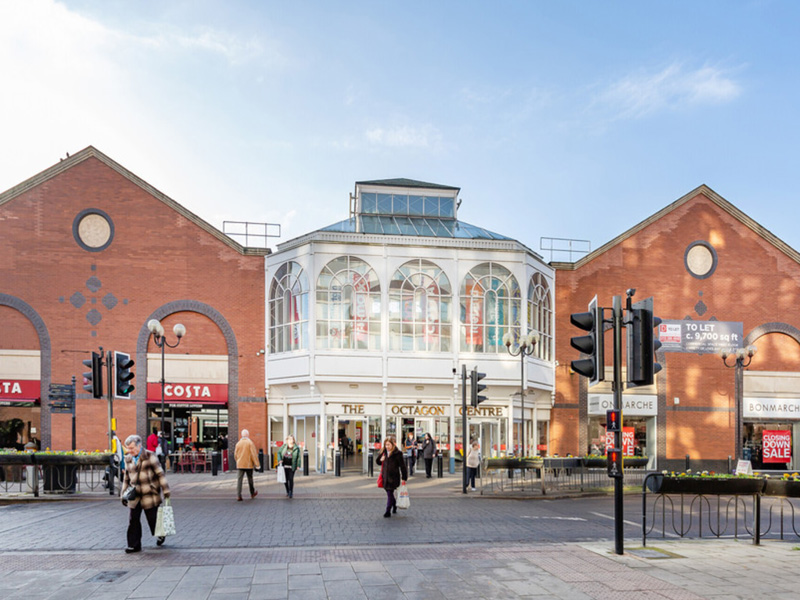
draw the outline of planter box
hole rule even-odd
[[[29,465],[33,464],[33,455],[26,453],[14,453],[12,454],[0,454],[0,465]]]
[[[800,498],[800,481],[786,480],[767,479],[764,491],[764,495],[769,496],[778,496],[794,498]]]
[[[672,494],[719,495],[750,495],[762,492],[765,484],[765,480],[745,478],[741,479],[729,478],[694,478],[688,477],[682,478],[657,475],[647,480],[648,488],[655,493]]]
[[[593,458],[583,458],[584,466],[588,468],[607,468],[607,458],[591,457]]]
[[[629,467],[636,468],[646,467],[649,459],[648,457],[623,457],[623,468]]]
[[[515,458],[493,458],[486,461],[486,469],[535,469],[542,468],[544,463],[543,458],[527,458],[523,459]]]

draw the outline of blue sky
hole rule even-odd
[[[283,241],[348,217],[348,196],[357,180],[404,177],[461,187],[461,219],[516,238],[538,251],[541,236],[590,240],[594,249],[704,183],[798,250],[800,246],[795,207],[800,117],[800,4],[790,1],[584,2],[322,2],[10,0],[0,3],[0,132],[0,189],[5,190],[91,144],[218,228],[224,220],[281,223]]]

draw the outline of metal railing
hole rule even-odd
[[[104,465],[6,465],[0,466],[0,500],[5,496],[17,496],[21,494],[32,494],[37,497],[40,493],[48,494],[97,493],[109,494],[113,492],[108,488],[108,468]],[[115,492],[120,489],[118,475],[114,475]]]

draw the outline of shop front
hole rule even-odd
[[[147,392],[148,434],[155,428],[161,431],[163,418],[163,427],[170,452],[182,450],[214,450],[218,448],[221,437],[228,435],[228,384],[165,384],[162,416],[161,383],[148,383]]]
[[[800,439],[800,398],[785,398],[745,397],[743,403],[743,459],[750,460],[754,470],[795,470],[800,468],[796,440]]]
[[[41,427],[41,394],[40,367],[40,352],[30,350],[0,350],[0,447],[22,447],[29,442],[39,443]]]
[[[649,457],[647,468],[656,469],[656,442],[657,396],[649,394],[622,393],[623,436],[623,456]],[[588,445],[586,453],[592,455],[603,455],[614,445],[613,434],[606,433],[606,412],[614,407],[613,394],[588,394]]]

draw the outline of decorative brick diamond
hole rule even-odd
[[[102,285],[100,280],[97,277],[93,276],[86,281],[86,286],[92,293],[96,293],[100,289]]]
[[[89,322],[92,326],[96,326],[102,319],[102,315],[98,310],[92,309],[87,313],[86,317]]]
[[[694,306],[696,313],[700,316],[702,316],[707,310],[707,306],[701,300]]]
[[[103,297],[102,302],[105,307],[109,310],[111,310],[118,304],[118,300],[116,298],[112,293],[108,293],[107,295]]]
[[[80,308],[86,303],[86,299],[81,292],[75,292],[70,298],[70,303],[76,308]]]

